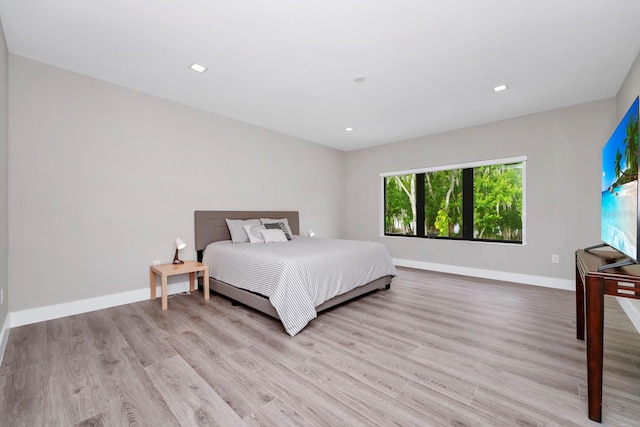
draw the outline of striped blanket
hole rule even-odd
[[[303,329],[309,321],[317,317],[316,307],[329,299],[384,276],[397,274],[389,254],[384,245],[374,242],[332,239],[325,239],[294,236],[292,241],[266,244],[236,243],[229,241],[214,242],[206,247],[202,261],[209,266],[211,277],[234,286],[261,294],[269,298],[271,304],[277,312],[288,334],[293,336]]]

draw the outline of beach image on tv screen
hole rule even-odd
[[[602,153],[601,240],[631,258],[637,261],[638,208],[638,97],[634,102],[604,147]]]

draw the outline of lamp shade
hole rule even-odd
[[[183,249],[187,246],[186,245],[180,238],[177,238],[175,244],[176,242],[176,248],[179,250]]]

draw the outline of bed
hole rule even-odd
[[[196,211],[194,219],[195,231],[195,244],[199,261],[206,263],[210,268],[210,290],[227,297],[235,303],[243,304],[280,320],[289,335],[294,336],[320,312],[365,294],[381,289],[389,289],[396,272],[386,248],[379,243],[331,239],[322,239],[300,236],[298,211]],[[286,243],[253,244],[249,243],[230,243],[231,236],[225,219],[252,219],[256,218],[286,219],[294,237]],[[310,281],[308,293],[298,287],[301,281]],[[260,267],[265,257],[269,259],[269,267],[262,270],[252,270]],[[351,272],[347,264],[360,267]],[[341,247],[354,253],[347,256]],[[328,278],[321,270],[332,271]],[[329,253],[318,255],[315,250]],[[368,260],[368,265],[362,265],[363,259]],[[311,250],[313,255],[302,256]],[[328,284],[330,289],[323,289],[324,284]],[[341,266],[331,270],[330,266]],[[253,256],[264,257],[255,260]]]

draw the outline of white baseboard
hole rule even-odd
[[[30,309],[23,310],[10,313],[10,323],[9,327],[16,327],[68,316],[112,307],[141,301],[148,300],[150,296],[148,287],[145,288],[126,292],[81,300]],[[168,295],[184,292],[189,290],[189,282],[181,282],[168,285]],[[158,286],[156,292],[159,300],[161,294],[160,286]]]
[[[627,298],[616,297],[620,305],[628,316],[639,333],[640,333],[640,300],[631,299]]]
[[[7,313],[6,317],[5,317],[4,321],[0,327],[0,367],[2,364],[3,356],[5,351],[8,340],[10,325],[10,313]]]
[[[544,287],[575,291],[575,281],[571,280],[541,276],[537,276],[515,273],[474,268],[443,264],[439,264],[419,261],[400,259],[393,258],[393,261],[396,266],[414,268],[424,270],[428,270],[454,274],[512,282]]]

